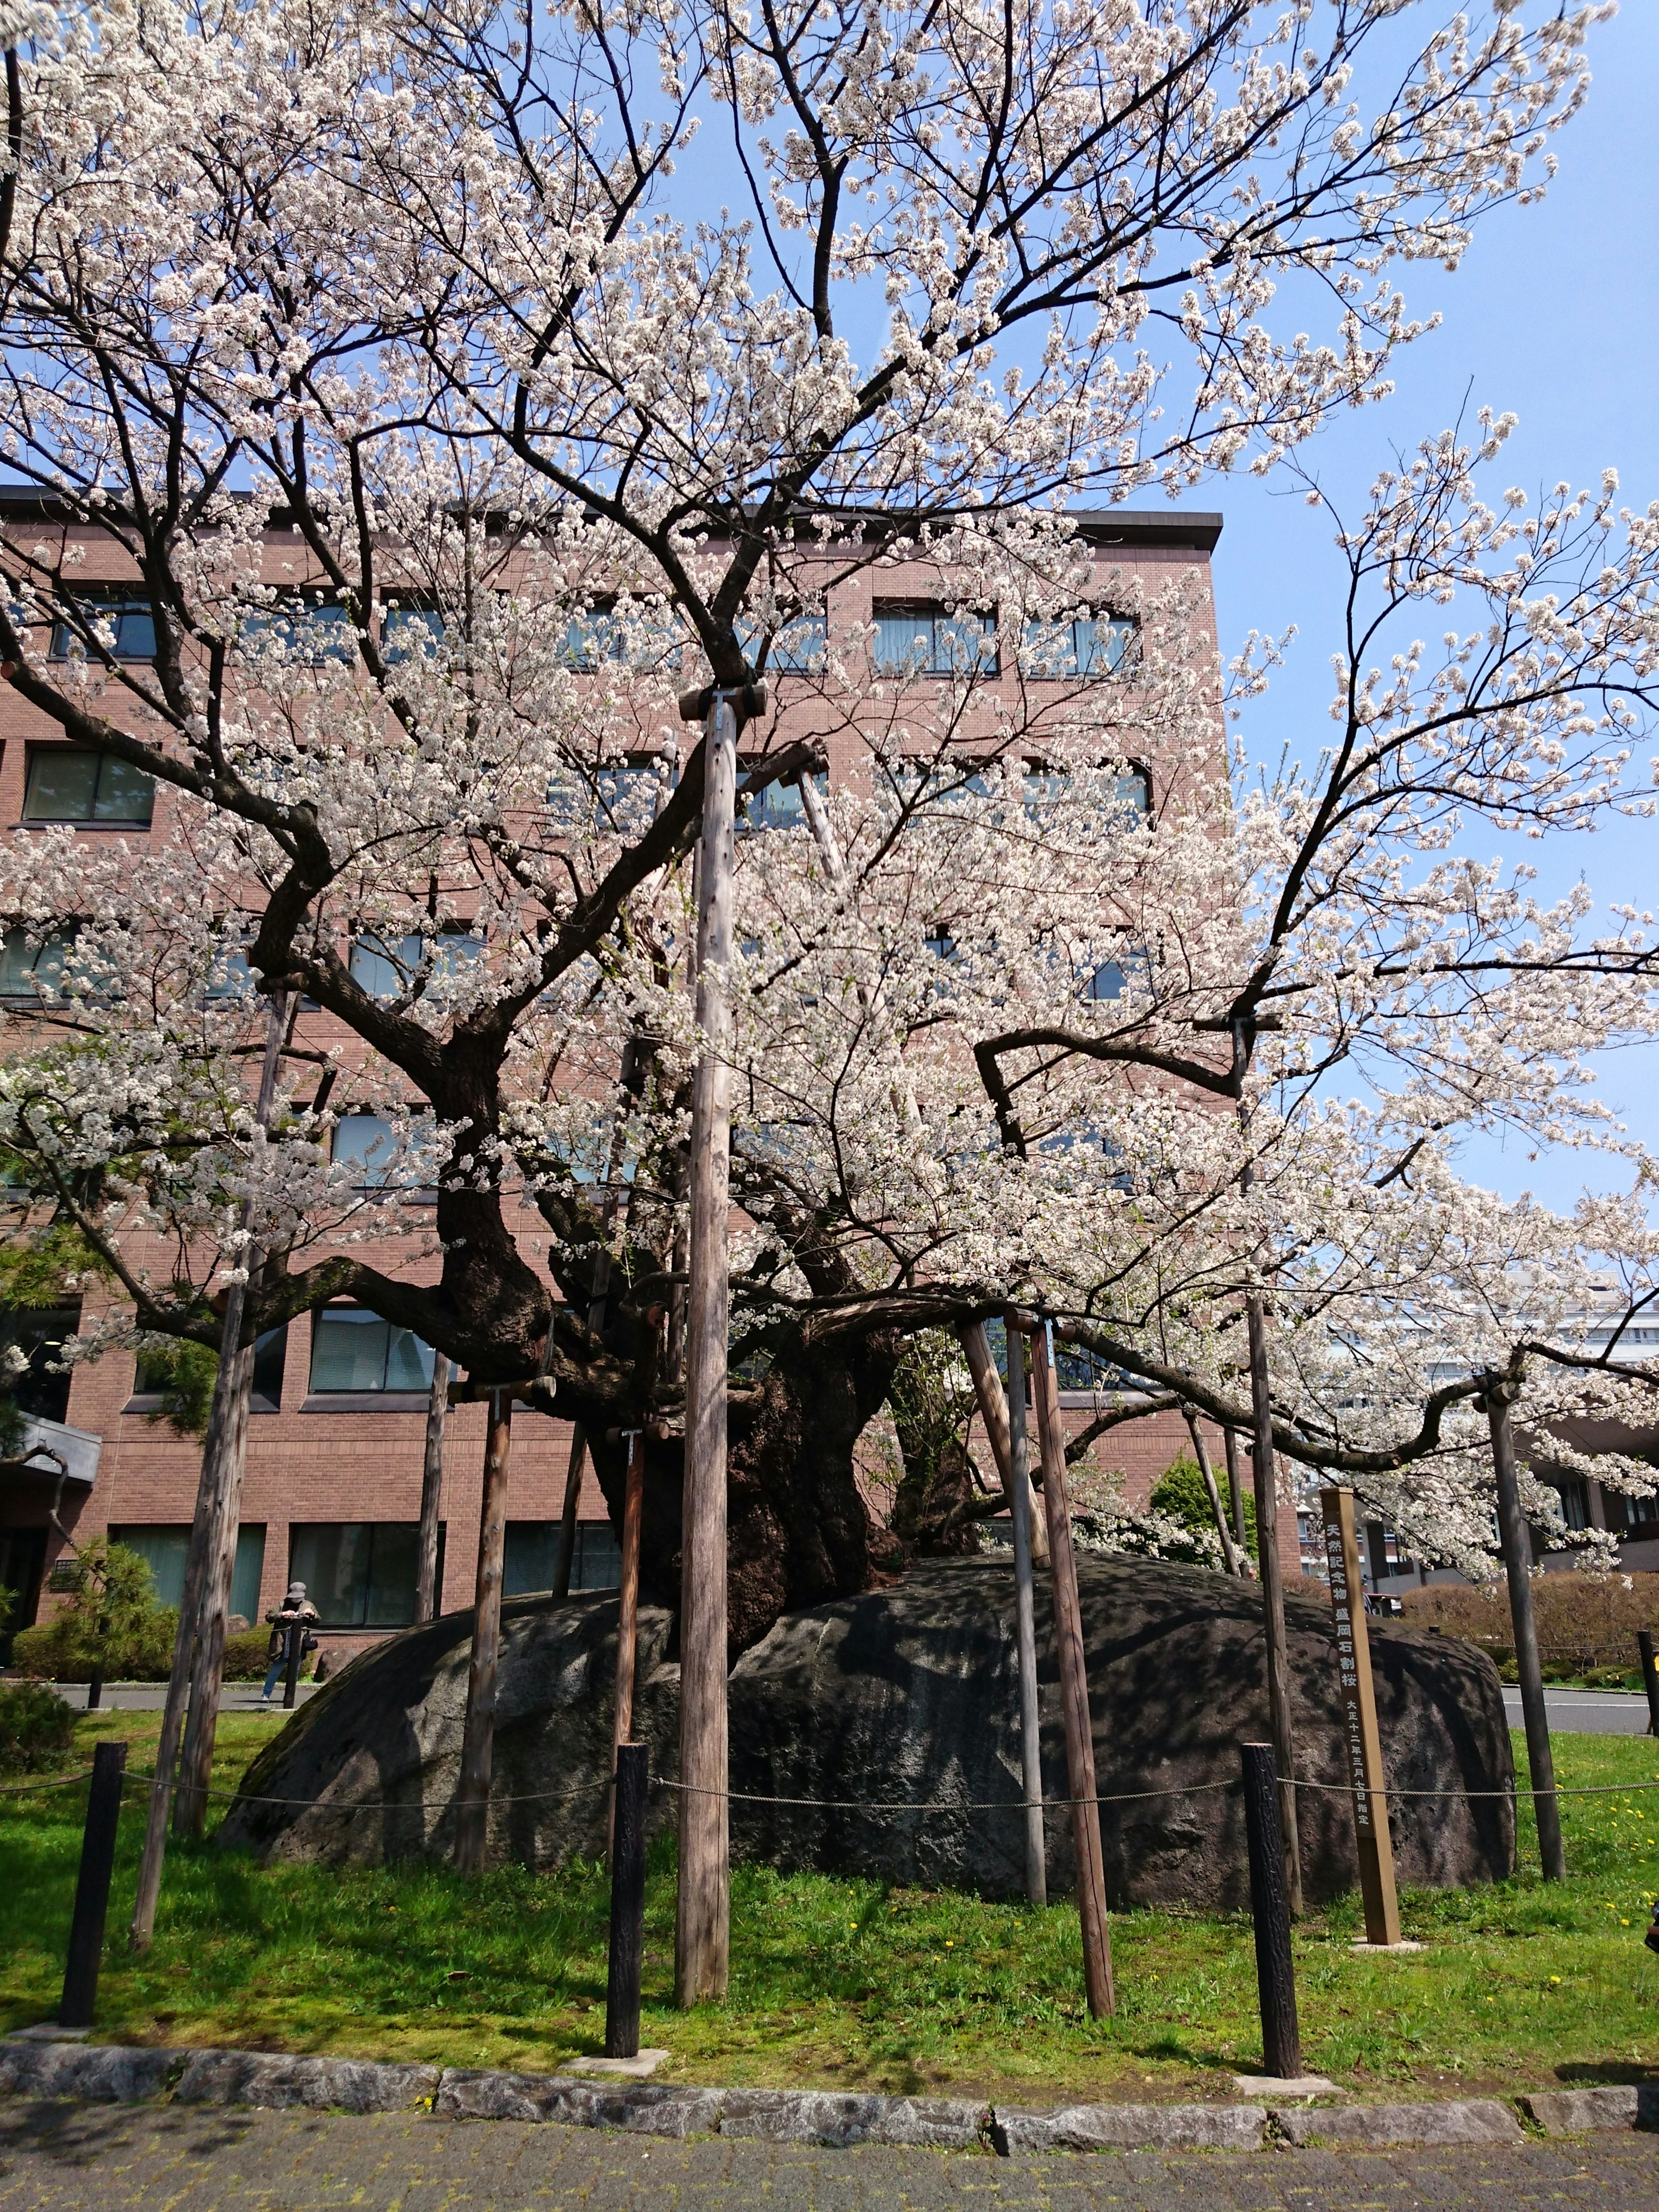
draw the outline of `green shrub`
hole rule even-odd
[[[40,1771],[61,1759],[72,1743],[76,1718],[73,1710],[49,1687],[37,1681],[0,1684],[0,1775]]]
[[[1201,1469],[1195,1458],[1185,1454],[1172,1463],[1152,1491],[1147,1504],[1190,1529],[1195,1538],[1215,1538],[1215,1522]],[[1254,1497],[1247,1491],[1243,1497],[1247,1547],[1253,1560],[1256,1555],[1256,1534]],[[1224,1471],[1217,1475],[1224,1510],[1228,1508]]]
[[[225,1680],[236,1681],[263,1680],[268,1664],[267,1656],[270,1632],[269,1628],[251,1628],[227,1637],[224,1672]]]
[[[20,1632],[13,1642],[13,1663],[21,1674],[40,1679],[80,1682],[97,1673],[107,1680],[165,1680],[170,1672],[178,1621],[177,1610],[159,1606],[149,1564],[128,1547],[97,1538],[76,1555],[80,1583],[65,1604],[48,1622]]]

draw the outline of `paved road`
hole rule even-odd
[[[161,1710],[165,1701],[166,1684],[105,1685],[101,1702],[103,1710]],[[282,1711],[282,1695],[280,1687],[269,1707],[263,1703],[258,1684],[240,1683],[223,1686],[220,1708],[225,1711]],[[59,1696],[76,1710],[85,1710],[87,1697],[86,1684],[53,1684]],[[303,1682],[296,1686],[297,1701],[301,1704],[316,1692],[317,1685]]]
[[[1649,1717],[1645,1694],[1576,1689],[1546,1686],[1546,1706],[1551,1729],[1563,1732],[1643,1735],[1647,1733]],[[1522,1718],[1519,1688],[1506,1685],[1504,1691],[1506,1710],[1512,1728],[1521,1728]]]
[[[501,2122],[471,2124],[414,2116],[350,2118],[309,2113],[9,2105],[0,2110],[0,2212],[861,2212],[868,2206],[922,2212],[1650,2212],[1659,2201],[1659,2136],[1611,2135],[1574,2144],[1376,2153],[1268,2152],[1249,2154],[1104,2154],[1008,2160],[890,2149],[820,2150],[716,2139],[685,2143]]]

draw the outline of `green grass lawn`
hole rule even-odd
[[[1075,1915],[1068,1902],[1035,1914],[1024,1906],[745,1867],[734,1871],[730,1998],[686,2015],[672,2009],[673,1862],[670,1844],[653,1856],[647,1896],[644,2039],[674,2052],[665,2079],[867,2087],[995,2097],[1007,2103],[1231,2095],[1231,2070],[1261,2063],[1249,1921],[1134,1911],[1112,1922],[1120,2012],[1110,2022],[1087,2019]],[[433,1867],[351,1872],[272,1868],[204,1846],[171,1851],[154,1949],[135,1960],[124,1945],[143,1816],[137,1789],[124,1819],[97,2034],[108,2040],[258,2046],[550,2070],[578,2052],[602,2049],[607,1894],[603,1869],[583,1863],[544,1876],[508,1867],[471,1880]],[[1451,2094],[1659,2075],[1659,1964],[1640,1940],[1659,1882],[1659,1790],[1567,1801],[1568,1883],[1547,1888],[1538,1881],[1529,1821],[1520,1877],[1493,1888],[1404,1896],[1405,1931],[1429,1947],[1418,1957],[1356,1957],[1357,1900],[1312,1917],[1297,1931],[1297,1972],[1305,2063],[1363,2093]],[[49,2017],[60,1986],[84,1791],[0,1798],[0,2027]],[[1564,1784],[1659,1782],[1659,1747],[1641,1739],[1558,1736],[1559,1778]],[[230,1787],[281,1717],[252,1713],[222,1720],[216,1786]],[[135,1768],[151,1761],[158,1716],[118,1712],[79,1722],[76,1765],[100,1735],[127,1736]]]

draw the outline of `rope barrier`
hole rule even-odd
[[[0,1796],[23,1795],[67,1788],[89,1778],[92,1770],[88,1769],[64,1777],[32,1781],[13,1785],[0,1785]]]
[[[200,1793],[208,1797],[234,1802],[291,1807],[354,1815],[363,1813],[418,1810],[419,1800],[356,1801],[331,1805],[319,1798],[276,1797],[210,1788]],[[610,1778],[568,1790],[490,1799],[492,1805],[513,1805],[566,1801],[611,1790]],[[155,1771],[129,1770],[123,1777],[124,1790],[129,1784],[153,1784],[156,1778]],[[170,1794],[178,1792],[184,1785],[175,1778],[167,1784]]]
[[[975,1801],[848,1801],[781,1796],[710,1789],[661,1778],[653,1778],[653,1786],[680,1794],[720,1797],[730,1802],[880,1813],[993,1812],[1024,1813],[1028,1808],[1028,1800]],[[1042,1798],[1036,1802],[1045,1809],[1068,1810],[1077,1807],[1231,1791],[1241,1786],[1237,1778],[1217,1782],[1080,1798]]]

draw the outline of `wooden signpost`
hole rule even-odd
[[[1339,1670],[1344,1709],[1345,1753],[1352,1784],[1360,1878],[1368,1945],[1394,1948],[1401,1942],[1383,1766],[1376,1717],[1352,1492],[1345,1487],[1321,1491],[1330,1591],[1336,1629]]]

